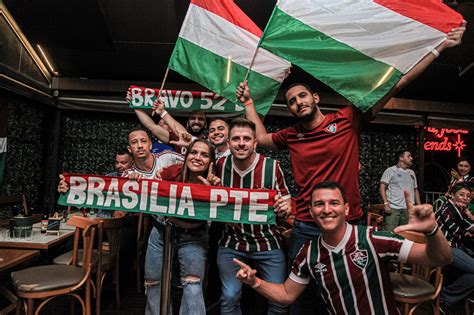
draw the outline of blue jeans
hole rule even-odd
[[[474,289],[474,258],[470,256],[461,249],[455,248],[451,248],[452,253],[453,261],[450,266],[451,266],[463,272],[463,274],[451,284],[443,289],[440,296],[441,300],[449,307],[453,306],[462,300],[470,294]]]
[[[180,309],[180,314],[190,314],[205,315],[206,313],[202,288],[202,282],[205,273],[206,255],[205,243],[206,241],[206,233],[205,228],[189,231],[175,230],[175,249],[177,250],[180,268],[181,283],[183,287],[183,292]],[[147,301],[145,314],[160,314],[161,286],[164,240],[164,228],[158,228],[154,226],[149,237],[145,261],[145,282]],[[186,276],[194,276],[200,280],[191,279],[187,279]]]
[[[315,283],[312,279],[303,292],[295,301],[291,306],[291,315],[297,315],[324,314],[326,309],[324,302],[321,297],[320,292]],[[290,269],[299,251],[306,241],[315,239],[322,233],[315,223],[295,220],[290,239],[289,246],[289,254]]]
[[[286,270],[285,255],[283,250],[279,249],[257,252],[241,252],[227,247],[219,246],[217,257],[217,262],[222,283],[221,310],[222,315],[236,314],[241,315],[240,301],[241,297],[242,283],[236,278],[236,274],[240,267],[232,260],[236,258],[243,262],[247,263],[253,261],[258,272],[258,276],[267,281],[275,283],[283,283],[286,279]],[[268,314],[287,314],[287,306],[269,301]]]

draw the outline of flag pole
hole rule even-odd
[[[166,70],[163,78],[162,81],[159,91],[159,92],[157,97],[160,98],[161,94],[162,91],[168,75],[169,71],[169,67],[168,66]],[[154,116],[154,111],[152,111],[152,116]]]
[[[270,18],[266,25],[264,30],[258,42],[257,47],[255,51],[250,65],[244,79],[244,83],[247,80],[254,63],[257,54],[263,40],[266,34],[269,23],[275,12],[279,1],[278,0],[276,5],[275,5]]]
[[[247,81],[248,77],[255,61],[256,57],[257,54],[259,49],[259,45],[258,44],[257,48],[254,53],[252,58],[251,63],[245,76],[244,80],[243,80],[244,82]]]

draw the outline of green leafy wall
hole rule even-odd
[[[34,207],[38,207],[41,198],[43,181],[43,164],[44,160],[43,149],[44,144],[46,140],[43,133],[45,117],[49,111],[46,107],[27,98],[12,94],[8,94],[6,98],[8,109],[8,121],[7,152],[5,173],[5,177],[0,192],[1,195],[9,195],[24,194],[29,204]]]

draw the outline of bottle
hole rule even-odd
[[[41,233],[46,233],[48,225],[48,223],[49,215],[46,213],[44,213],[41,220]]]

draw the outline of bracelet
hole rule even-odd
[[[383,205],[385,205],[389,204],[389,202],[384,202]]]
[[[252,105],[253,104],[253,100],[252,99],[248,99],[248,100],[243,103],[243,104],[245,107],[249,105]]]
[[[256,280],[255,284],[251,286],[251,288],[256,289],[260,286],[262,282],[260,278],[257,277]]]
[[[434,58],[438,58],[440,54],[438,50],[436,49],[434,49],[430,52],[436,57]]]
[[[423,234],[428,237],[433,236],[438,232],[439,228],[438,224],[436,224],[434,228],[431,232],[425,233]]]
[[[160,115],[160,118],[163,119],[168,113],[165,109]]]

